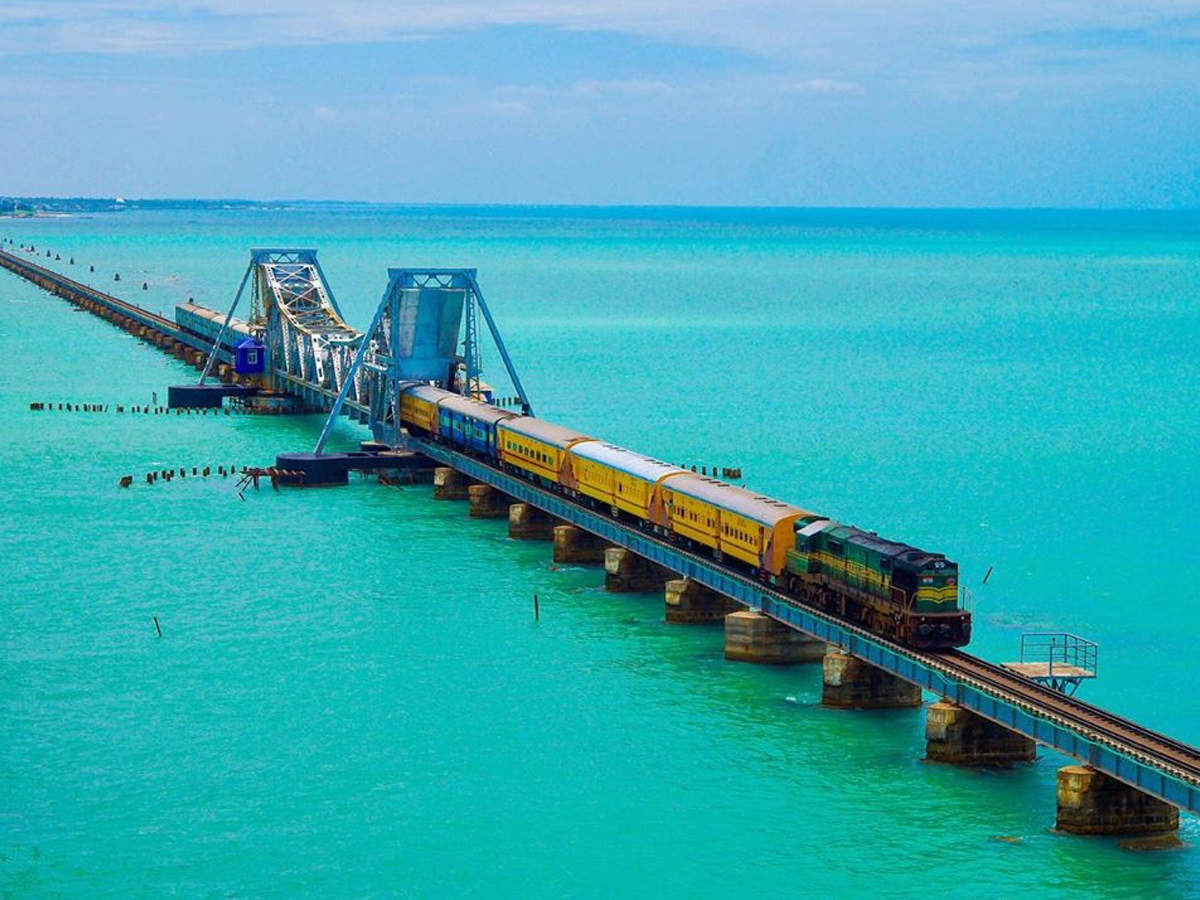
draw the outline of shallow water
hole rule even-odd
[[[138,484],[146,471],[173,466],[270,464],[276,453],[312,445],[320,419],[157,417],[28,412],[30,400],[143,404],[195,372],[7,273],[0,273],[0,477],[4,602],[0,610],[0,887],[13,894],[629,894],[835,891],[856,894],[1188,896],[1200,893],[1198,850],[1133,854],[1110,842],[1053,835],[1055,753],[1012,772],[970,772],[924,763],[921,712],[846,713],[819,708],[819,666],[777,670],[723,662],[720,629],[666,627],[659,596],[606,596],[597,568],[551,566],[547,545],[508,542],[503,522],[467,521],[463,504],[430,502],[427,487],[236,493],[226,480]],[[1015,659],[1022,630],[1067,629],[1100,641],[1100,676],[1082,696],[1198,744],[1196,653],[1199,499],[1200,216],[1193,214],[353,208],[137,213],[54,220],[0,220],[0,235],[68,255],[103,288],[162,312],[188,297],[221,309],[230,301],[252,246],[316,246],[347,318],[365,324],[394,265],[474,266],[539,414],[677,462],[742,466],[747,483],[804,506],[955,557],[978,605],[973,651],[992,659]],[[367,435],[344,423],[335,440],[348,447]],[[1180,834],[1196,844],[1200,829],[1187,817]],[[487,374],[506,393],[496,353]]]

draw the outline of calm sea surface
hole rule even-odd
[[[1055,753],[1014,771],[973,772],[923,763],[923,713],[822,710],[819,665],[779,670],[724,662],[721,629],[665,627],[661,595],[606,596],[598,568],[551,566],[548,545],[508,542],[504,521],[468,521],[464,504],[430,502],[428,487],[237,493],[224,479],[137,484],[152,468],[270,464],[277,452],[310,448],[321,420],[30,413],[29,401],[146,404],[195,372],[3,271],[0,278],[0,893],[12,895],[555,895],[1200,896],[1200,847],[1150,854],[1053,834]],[[1100,675],[1081,695],[1191,743],[1200,743],[1200,552],[1200,214],[349,208],[125,214],[0,222],[0,235],[62,254],[61,268],[163,313],[188,297],[224,309],[255,246],[315,246],[348,319],[365,325],[394,265],[474,266],[539,414],[675,462],[742,466],[748,484],[831,516],[953,556],[976,597],[975,653],[1015,660],[1023,630],[1072,630],[1100,642]],[[343,424],[335,440],[349,447],[367,434]],[[1200,846],[1200,824],[1186,817],[1180,835]],[[484,362],[503,394],[502,370],[494,352]]]

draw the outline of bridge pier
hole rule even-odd
[[[822,705],[830,707],[869,709],[919,707],[923,701],[920,688],[866,662],[831,647],[824,656]]]
[[[604,540],[574,525],[564,524],[553,527],[553,561],[560,564],[583,563],[603,563],[605,556],[605,551],[608,545]]]
[[[1058,770],[1056,830],[1079,835],[1143,835],[1177,831],[1179,824],[1179,809],[1090,767],[1082,765],[1068,765]]]
[[[519,540],[554,540],[554,527],[562,522],[537,507],[527,503],[513,503],[508,507],[509,527],[509,538]]]
[[[931,761],[973,766],[1006,765],[1018,762],[1030,762],[1036,758],[1036,744],[1032,739],[995,723],[963,707],[946,700],[941,700],[928,707],[926,724],[927,759]]]
[[[433,500],[454,500],[469,499],[469,488],[471,480],[453,468],[443,466],[434,468],[433,485],[434,483]]]
[[[680,578],[667,581],[665,587],[665,621],[669,624],[714,624],[723,621],[726,615],[740,609],[741,605],[731,598],[712,590],[701,583],[688,578]]]
[[[725,615],[725,656],[727,660],[779,665],[820,661],[824,656],[826,648],[825,644],[756,610],[740,610]]]
[[[605,551],[604,561],[606,571],[605,590],[612,593],[625,593],[650,592],[660,590],[673,575],[669,571],[623,547],[608,547]]]
[[[468,487],[469,517],[474,518],[500,518],[509,516],[509,507],[512,502],[512,498],[492,486],[484,484],[473,484]]]

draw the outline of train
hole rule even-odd
[[[807,604],[907,646],[928,651],[965,646],[970,640],[971,616],[959,600],[957,564],[942,555],[883,538],[816,513],[630,450],[558,424],[504,409],[425,383],[400,385],[399,412],[402,424],[415,436],[443,444],[693,552],[705,554]]]

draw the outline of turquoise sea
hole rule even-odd
[[[28,411],[29,401],[145,404],[195,371],[3,271],[0,278],[0,893],[11,896],[707,896],[1200,897],[1200,824],[1185,816],[1181,850],[1135,854],[1108,840],[1054,835],[1056,754],[1012,771],[969,771],[923,763],[923,712],[847,712],[821,709],[819,665],[775,670],[723,661],[721,629],[664,626],[661,595],[606,596],[597,567],[552,567],[548,545],[508,542],[504,521],[468,521],[464,504],[430,502],[428,487],[237,493],[228,479],[141,483],[145,472],[166,467],[271,464],[277,452],[310,448],[320,418],[170,417]],[[315,246],[348,319],[364,326],[394,265],[474,266],[539,414],[676,462],[742,466],[745,482],[784,499],[956,558],[977,604],[973,651],[993,660],[1016,659],[1022,631],[1068,629],[1100,642],[1100,676],[1081,695],[1191,743],[1200,743],[1200,553],[1200,213],[329,207],[128,213],[0,221],[0,235],[62,254],[61,267],[160,312],[187,298],[224,309],[255,246]],[[346,423],[335,436],[344,447],[368,436]],[[504,392],[496,353],[484,365]]]

